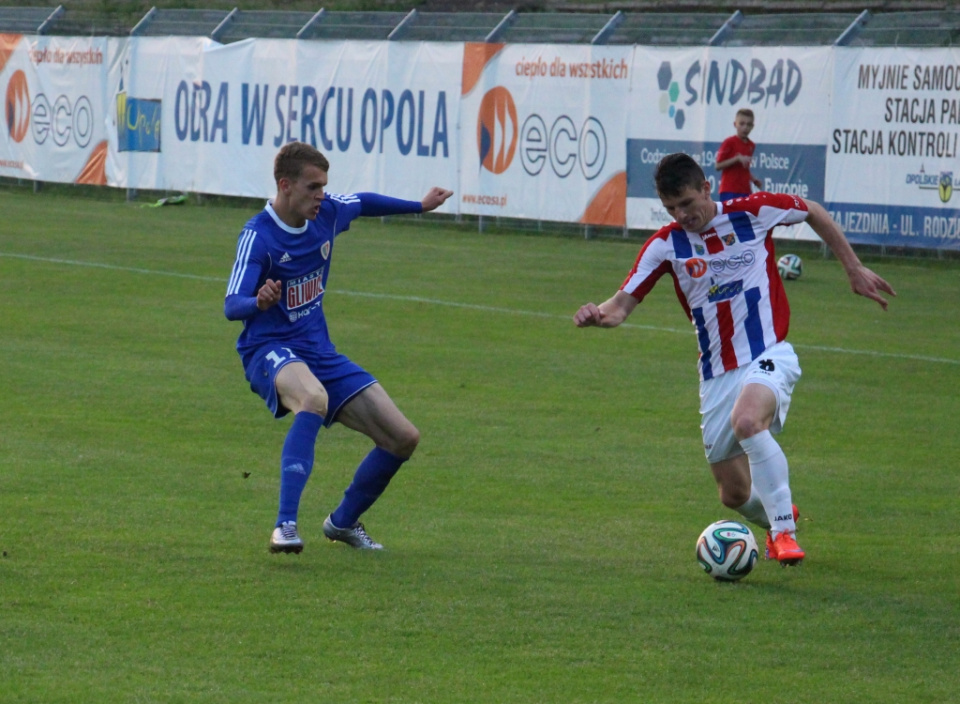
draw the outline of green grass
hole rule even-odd
[[[669,285],[661,285],[618,331],[577,330],[569,319],[580,303],[609,297],[631,266],[640,243],[495,233],[411,221],[358,223],[338,242],[326,305],[337,346],[373,372],[423,434],[419,450],[364,521],[387,551],[363,555],[321,539],[321,519],[335,506],[368,441],[339,426],[320,435],[317,465],[303,499],[300,524],[307,546],[301,556],[272,556],[265,549],[275,515],[279,452],[289,421],[274,421],[246,384],[233,346],[239,326],[222,318],[222,300],[239,229],[252,211],[221,206],[142,209],[127,204],[0,190],[4,222],[0,237],[0,354],[0,702],[11,702],[539,702],[946,702],[955,699],[960,632],[958,550],[960,327],[954,321],[960,278],[957,262],[882,258],[870,264],[900,292],[888,312],[849,293],[840,268],[807,245],[779,246],[804,255],[805,277],[791,284],[792,333],[804,371],[781,443],[788,455],[807,561],[795,570],[763,562],[740,584],[714,584],[697,567],[693,543],[705,524],[733,514],[720,505],[700,448],[694,337]]]

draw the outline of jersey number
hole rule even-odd
[[[281,348],[286,351],[289,357],[280,356],[274,351],[269,352],[265,357],[273,363],[275,369],[288,359],[297,359],[296,355],[288,347]]]

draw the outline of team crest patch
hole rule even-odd
[[[703,255],[706,251],[703,245],[697,244],[695,244],[694,247],[695,252],[699,255]]]
[[[953,186],[953,172],[941,172],[938,187],[940,200],[945,203],[949,202],[952,196]]]
[[[321,248],[320,252],[323,259],[326,260],[328,259],[330,251],[330,240],[324,242]]]
[[[736,237],[734,233],[731,233],[724,235],[722,239],[727,246],[732,246],[736,241]]]

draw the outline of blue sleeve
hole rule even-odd
[[[231,321],[242,320],[246,320],[259,312],[256,296],[250,297],[236,294],[226,296],[224,304],[224,313],[226,318]]]
[[[360,216],[374,216],[372,217],[391,215],[422,213],[422,204],[418,201],[403,200],[369,192],[356,193],[361,205]]]
[[[261,277],[269,267],[269,257],[262,245],[262,241],[254,230],[248,228],[243,230],[238,238],[237,254],[228,284],[224,307],[224,314],[230,320],[245,320],[259,312],[256,303],[256,294],[262,284]]]

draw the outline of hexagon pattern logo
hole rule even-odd
[[[682,129],[685,122],[684,110],[676,105],[680,94],[679,84],[673,77],[670,61],[663,61],[658,69],[657,76],[658,86],[661,93],[659,102],[660,112],[667,115],[674,123],[677,129]]]

